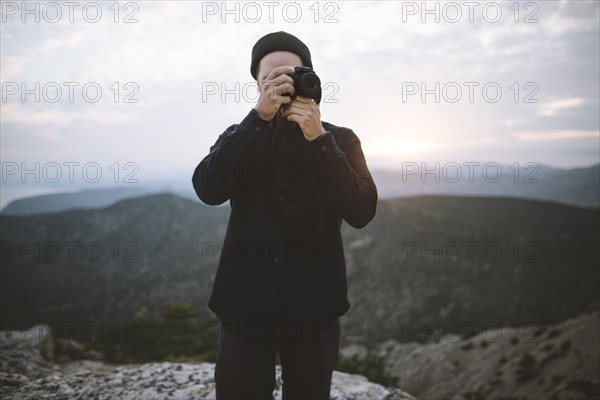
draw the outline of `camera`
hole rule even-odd
[[[313,70],[309,67],[295,67],[294,72],[288,75],[293,78],[294,84],[293,84],[295,91],[293,96],[288,93],[282,94],[293,98],[292,100],[298,95],[309,98],[314,99],[316,103],[320,103],[322,95],[321,82],[319,78]]]

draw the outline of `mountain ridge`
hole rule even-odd
[[[500,198],[426,195],[380,201],[375,219],[360,231],[342,223],[351,308],[345,326],[348,336],[379,341],[402,334],[402,323],[464,322],[467,317],[485,321],[489,311],[477,303],[475,293],[497,307],[497,322],[557,322],[594,300],[598,271],[594,264],[598,259],[597,242],[598,210],[534,200]],[[3,244],[2,293],[4,318],[14,321],[41,322],[40,317],[55,320],[62,314],[54,304],[70,304],[62,318],[80,320],[93,316],[109,323],[111,312],[117,320],[156,313],[165,302],[187,303],[197,307],[207,316],[212,315],[207,305],[230,212],[230,207],[209,207],[167,192],[123,201],[102,209],[69,211],[31,216],[1,216]],[[37,244],[50,251],[53,243],[62,246],[63,257],[54,262],[47,255],[38,260],[19,251],[18,244],[31,247]],[[79,251],[86,247],[102,249],[102,256],[95,262],[83,259]],[[382,321],[376,328],[358,322],[372,314],[373,309]],[[81,243],[74,254],[80,257],[72,262],[66,257],[69,248],[62,245],[70,242]],[[522,304],[506,299],[500,289],[510,287]],[[503,257],[496,260],[482,252],[499,249]],[[462,251],[462,259],[452,260],[451,249]],[[469,256],[467,243],[476,243],[474,256]],[[555,308],[541,307],[541,299],[556,304]],[[543,283],[549,285],[544,293],[537,288]],[[432,257],[426,251],[439,248]],[[76,299],[90,297],[84,304]]]
[[[536,167],[532,173],[525,173],[529,170],[520,167],[515,170],[512,166],[500,166],[501,179],[497,181],[486,176],[462,177],[456,181],[437,167],[431,174],[431,166],[407,163],[417,167],[417,171],[400,169],[373,168],[372,174],[378,189],[380,199],[421,195],[445,195],[529,198],[590,207],[600,206],[600,164],[572,169],[560,169],[541,165]],[[126,198],[139,197],[154,193],[169,192],[199,202],[190,182],[186,181],[168,182],[155,182],[140,186],[117,186],[99,189],[87,189],[71,192],[48,194],[16,199],[9,202],[0,212],[7,215],[27,215],[61,211],[65,209],[78,208],[88,209],[104,207]],[[420,168],[427,169],[425,175],[417,173]],[[470,170],[458,171],[462,174],[472,175]]]

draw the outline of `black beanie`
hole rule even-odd
[[[312,64],[310,52],[306,45],[296,37],[288,33],[281,31],[268,34],[257,41],[252,50],[251,73],[255,80],[257,80],[256,71],[262,58],[268,54],[277,51],[289,51],[299,56],[305,66],[312,68]]]

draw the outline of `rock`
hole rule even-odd
[[[0,372],[0,397],[5,398],[5,396],[9,394],[15,390],[15,388],[23,385],[29,382],[29,378],[23,375],[19,374],[15,374]]]
[[[371,354],[385,357],[385,369],[387,374],[397,378],[400,385],[414,395],[423,398],[463,399],[468,398],[570,399],[577,400],[597,399],[600,393],[600,349],[598,339],[600,335],[600,312],[594,310],[556,325],[543,326],[505,327],[485,331],[464,340],[453,336],[445,336],[440,342],[423,344],[415,343],[400,343],[394,340],[387,340],[374,347]]]
[[[401,400],[413,400],[415,398],[397,388],[387,388],[380,385],[369,382],[366,378],[360,375],[347,374],[342,372],[334,371],[332,379],[332,388],[330,394],[331,399],[336,400],[370,400],[374,399]]]
[[[340,356],[344,358],[349,359],[355,356],[360,360],[364,359],[368,354],[369,351],[367,347],[361,344],[352,344],[340,349]]]
[[[13,379],[12,390],[6,392],[14,399],[41,399],[45,398],[62,399],[79,399],[88,396],[99,399],[117,398],[122,399],[215,399],[214,363],[150,363],[140,365],[129,365],[125,368],[99,371],[94,372],[83,369],[76,372],[74,368],[70,373],[55,373],[43,378],[31,381],[24,379]],[[414,398],[398,389],[389,388],[370,382],[365,377],[334,371],[330,395],[333,400],[410,400]],[[281,400],[281,368],[278,364],[276,368],[276,388],[274,392],[274,400]]]
[[[80,343],[71,339],[61,339],[52,341],[54,348],[52,352],[53,356],[52,358],[48,357],[51,361],[60,362],[67,362],[71,360],[89,359],[102,361],[104,358],[100,352],[88,349]]]
[[[111,365],[98,360],[73,360],[58,366],[42,357],[42,350],[56,358],[57,346],[48,348],[49,331],[43,326],[37,326],[26,332],[2,332],[2,338],[6,338],[2,345],[0,382],[2,383],[2,397],[21,400],[32,399],[53,399],[62,400],[92,398],[100,400],[109,399],[154,399],[158,400],[211,399],[215,399],[214,363],[149,363],[145,364]],[[368,381],[365,377],[334,371],[330,396],[334,400],[412,400],[415,398],[396,388],[388,388]],[[276,387],[273,394],[275,400],[281,400],[282,396],[281,366],[276,365]],[[65,342],[59,346],[67,346],[77,357],[87,353],[77,343]],[[19,335],[27,339],[18,339]],[[30,377],[29,372],[35,372]]]
[[[0,371],[10,374],[19,374],[31,378],[35,378],[46,376],[60,368],[43,357],[42,353],[48,353],[52,351],[48,349],[48,342],[51,335],[50,327],[46,325],[36,325],[26,330],[20,331],[0,331]]]

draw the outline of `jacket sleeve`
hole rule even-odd
[[[340,216],[355,228],[360,229],[366,226],[375,216],[378,198],[377,188],[368,169],[359,138],[352,130],[345,128],[337,128],[347,130],[347,137],[340,148],[332,133],[328,131],[316,140],[310,142],[316,154],[318,172],[316,174],[319,186],[323,189],[332,206],[338,210]]]
[[[259,135],[261,130],[268,128],[268,122],[261,119],[253,108],[239,125],[233,125],[226,129],[218,138],[215,144],[210,147],[209,154],[205,156],[196,168],[192,177],[193,187],[200,200],[209,205],[220,205],[230,198],[240,178],[241,167],[240,162],[245,151],[253,140]]]

